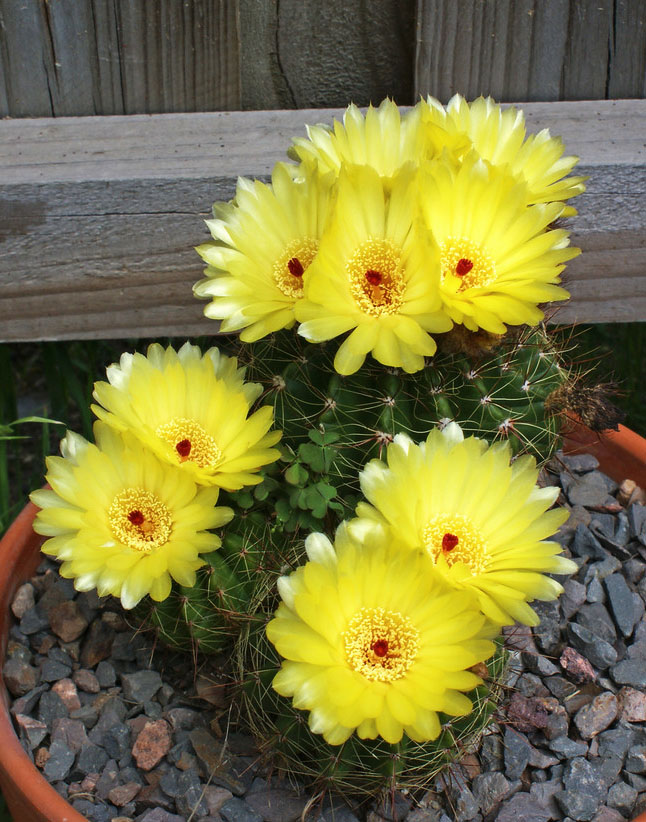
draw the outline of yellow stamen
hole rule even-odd
[[[349,622],[347,630],[343,632],[346,657],[349,665],[356,671],[370,680],[388,682],[401,678],[411,666],[417,656],[419,633],[408,618],[398,612],[388,611],[381,608],[362,608]]]
[[[443,555],[450,567],[457,562],[464,562],[470,569],[473,576],[485,571],[489,563],[489,558],[486,546],[481,536],[468,518],[460,514],[439,515],[430,520],[423,531],[423,538],[426,549],[435,562]]]
[[[400,253],[393,243],[387,240],[370,240],[361,244],[347,263],[347,269],[352,295],[362,311],[373,316],[379,316],[397,313],[403,302],[405,284],[401,268]]]
[[[303,293],[303,275],[318,252],[318,241],[308,237],[294,240],[287,244],[281,255],[275,261],[273,267],[273,274],[274,282],[285,296],[296,299],[300,298]]]
[[[109,526],[117,540],[132,549],[146,553],[151,553],[165,544],[170,537],[173,523],[170,511],[162,501],[154,494],[141,488],[127,488],[115,496],[108,512]]]
[[[156,431],[157,436],[171,445],[175,451],[179,464],[188,460],[203,468],[215,466],[222,458],[222,454],[215,441],[196,421],[184,418],[175,418],[169,422],[159,426]]]
[[[496,280],[495,264],[491,257],[478,245],[465,238],[451,238],[440,246],[441,258],[442,279],[449,277],[457,277],[460,281],[458,291],[463,291],[469,288],[487,286]]]

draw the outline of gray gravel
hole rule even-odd
[[[593,456],[557,457],[549,464],[545,482],[562,485],[562,501],[573,513],[556,537],[580,567],[578,573],[564,581],[565,593],[558,603],[536,603],[542,623],[533,630],[517,626],[506,631],[511,657],[508,700],[478,748],[421,796],[395,794],[358,809],[330,796],[307,811],[308,822],[567,822],[621,822],[646,809],[646,508],[637,502],[625,510],[620,503],[622,488],[598,472]],[[91,822],[288,822],[299,820],[311,796],[258,769],[252,740],[227,726],[226,703],[213,704],[199,697],[193,667],[169,652],[151,654],[150,639],[130,629],[113,600],[100,601],[93,592],[77,594],[46,559],[33,579],[19,588],[11,608],[17,621],[11,631],[3,673],[13,700],[11,711],[24,749],[61,795]],[[199,673],[210,679],[222,679],[225,659],[208,659]]]

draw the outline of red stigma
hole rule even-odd
[[[187,458],[190,454],[192,445],[189,439],[185,439],[178,442],[175,447],[177,452],[179,456],[183,458]]]
[[[376,656],[381,658],[386,656],[388,652],[389,648],[388,642],[385,640],[378,640],[370,647]]]
[[[141,526],[144,522],[144,516],[142,512],[138,510],[134,510],[129,512],[127,516],[128,520],[135,526]]]
[[[379,285],[382,281],[382,274],[378,271],[370,269],[365,272],[365,277],[367,281],[370,285],[375,286]]]
[[[442,550],[445,552],[450,552],[458,545],[459,541],[458,537],[454,535],[449,533],[445,533],[442,539]]]
[[[295,277],[299,278],[303,276],[304,270],[303,266],[298,258],[294,257],[288,261],[287,266],[290,273]]]
[[[455,271],[456,275],[460,276],[464,276],[470,272],[473,267],[473,263],[470,259],[462,258],[457,263]]]

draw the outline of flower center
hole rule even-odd
[[[397,313],[402,304],[405,285],[400,262],[400,253],[389,240],[370,240],[361,244],[349,260],[346,266],[349,277],[350,287],[353,298],[364,312],[373,316],[378,316]]]
[[[343,632],[346,658],[351,668],[370,680],[388,682],[401,678],[411,666],[417,656],[419,633],[408,618],[398,612],[388,611],[381,608],[362,608],[349,622],[347,630]]]
[[[132,549],[146,553],[151,553],[165,544],[170,537],[172,529],[171,513],[164,503],[154,494],[141,488],[127,488],[115,496],[108,512],[108,520],[111,531],[118,541]]]
[[[169,422],[159,426],[156,431],[156,435],[174,447],[179,464],[190,460],[201,468],[214,466],[221,460],[223,455],[212,437],[194,420],[183,418],[175,418]]]
[[[303,275],[318,252],[318,241],[307,237],[289,242],[283,252],[275,261],[273,267],[273,277],[275,283],[284,295],[293,299],[299,299],[303,293],[303,286],[302,281]]]
[[[442,280],[452,276],[458,277],[460,281],[457,290],[462,291],[474,287],[484,287],[496,281],[495,262],[479,246],[464,238],[450,238],[440,246],[441,258]]]
[[[470,569],[473,576],[485,571],[489,563],[489,557],[484,541],[469,519],[461,514],[439,515],[430,520],[423,531],[423,540],[427,551],[436,563],[440,556],[444,557],[450,567],[457,562],[464,562]]]

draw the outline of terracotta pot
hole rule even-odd
[[[69,803],[60,796],[41,774],[24,751],[14,731],[9,712],[9,699],[4,685],[0,690],[0,787],[15,822],[88,822],[85,818],[73,809]],[[3,571],[0,583],[0,659],[4,660],[11,621],[10,606],[18,587],[33,575],[41,560],[40,547],[44,539],[33,532],[32,525],[37,508],[30,502],[14,522],[0,542],[0,565]]]
[[[617,482],[627,479],[635,481],[642,489],[646,490],[646,440],[625,426],[619,424],[619,430],[600,433],[593,432],[574,417],[570,417],[563,429],[563,449],[566,454],[587,453],[596,456],[599,461],[601,470]]]
[[[8,708],[9,701],[6,689],[2,686],[0,694],[0,788],[15,822],[88,822],[78,813],[51,787],[25,753],[14,731]],[[597,435],[575,420],[571,420],[564,437],[564,448],[567,453],[593,453],[599,460],[601,469],[618,482],[629,477],[646,489],[646,440],[623,426],[617,431]],[[17,588],[34,574],[41,558],[40,549],[43,539],[32,531],[32,523],[37,509],[31,502],[24,509],[0,542],[0,566],[3,570],[0,586],[0,659],[4,659],[11,622],[10,607]],[[646,822],[646,811],[636,817],[632,822]]]

